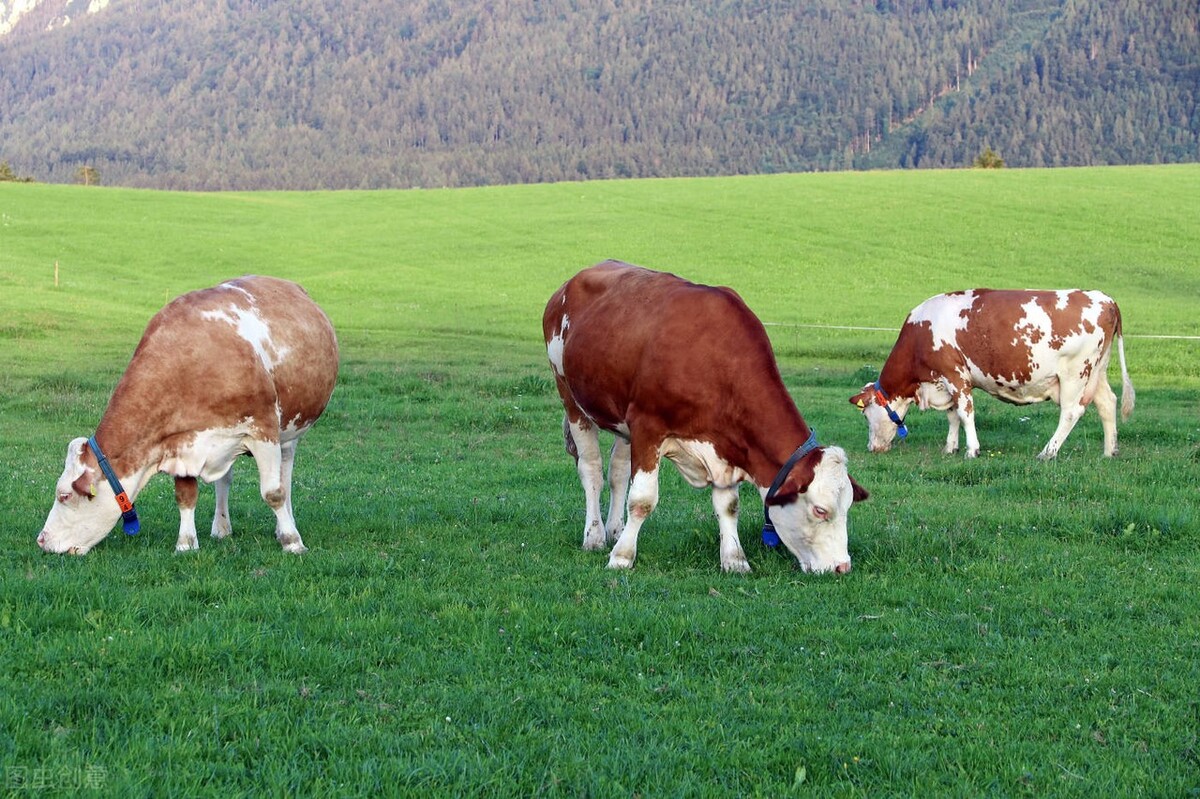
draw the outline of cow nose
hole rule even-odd
[[[38,545],[41,549],[45,550],[46,542],[46,535],[44,530],[38,536],[36,540]]]
[[[834,569],[837,574],[848,574],[851,570],[851,563],[848,561],[843,563],[838,564]]]

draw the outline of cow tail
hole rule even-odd
[[[1136,398],[1135,392],[1127,368],[1124,348],[1122,327],[1118,310],[1118,319],[1116,329],[1116,341],[1122,379],[1121,412],[1122,421],[1128,421],[1134,409]]]

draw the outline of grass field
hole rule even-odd
[[[1200,166],[1061,170],[863,173],[362,193],[181,194],[0,183],[0,777],[4,795],[221,796],[1184,796],[1200,794],[1200,521],[1196,510],[1200,468]],[[759,501],[745,488],[741,534],[755,572],[745,577],[721,574],[710,502],[668,468],[632,573],[607,571],[605,555],[581,551],[582,494],[561,437],[561,415],[540,341],[540,311],[549,294],[578,269],[609,256],[736,288],[769,326],[788,388],[822,440],[847,447],[853,474],[873,495],[851,512],[852,574],[809,576],[758,543]],[[333,318],[342,346],[341,378],[328,412],[298,450],[294,504],[308,555],[283,555],[247,464],[236,466],[232,537],[178,556],[172,482],[161,475],[140,495],[141,535],[113,534],[84,559],[43,555],[35,545],[70,438],[92,432],[148,318],[171,296],[250,271],[298,279]],[[913,413],[909,440],[888,455],[866,453],[866,425],[846,399],[877,373],[907,310],[932,293],[972,286],[1102,288],[1121,303],[1138,409],[1120,429],[1121,456],[1104,461],[1098,417],[1089,410],[1054,463],[1035,461],[1056,423],[1057,408],[978,401],[981,458],[941,455],[945,416]],[[197,517],[206,530],[214,501],[204,488]]]

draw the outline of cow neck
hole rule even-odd
[[[758,446],[751,448],[748,454],[750,463],[748,471],[757,486],[765,490],[770,487],[782,468],[792,456],[812,436],[812,431],[794,407],[790,404],[789,412],[773,424],[760,429],[757,438]]]
[[[135,497],[153,472],[156,443],[149,432],[162,426],[154,419],[152,413],[130,397],[125,385],[119,384],[94,434],[96,441],[103,449],[114,472],[124,485],[131,499]]]

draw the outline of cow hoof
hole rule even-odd
[[[189,541],[183,540],[178,541],[175,548],[177,552],[184,552],[195,551],[199,549],[198,541],[194,539]]]
[[[1048,452],[1044,450],[1036,457],[1040,460],[1045,461],[1052,460],[1057,456],[1057,452]]]
[[[973,450],[967,450],[965,453],[965,457],[968,459],[972,459],[977,457],[979,453],[978,449]]]
[[[586,551],[603,551],[607,549],[607,541],[603,538],[585,538],[582,547]]]
[[[608,568],[613,569],[632,569],[634,564],[634,559],[631,557],[620,555],[614,552],[610,556],[608,563]]]
[[[751,566],[745,558],[741,557],[722,562],[722,571],[729,573],[741,573],[743,574],[751,572]]]
[[[282,547],[283,551],[294,554],[304,554],[307,550],[298,534],[294,533],[276,537]]]

